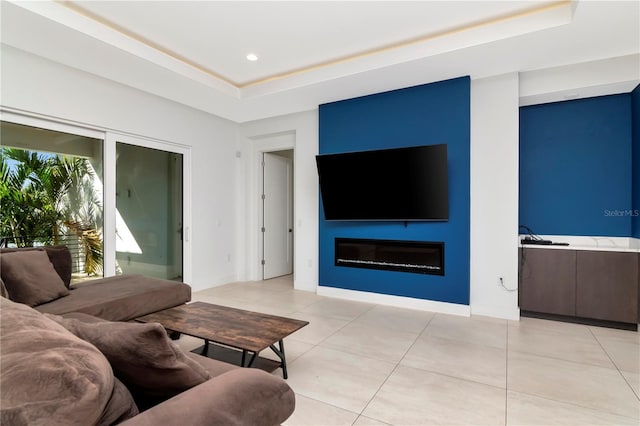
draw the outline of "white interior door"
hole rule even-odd
[[[293,273],[293,235],[292,231],[293,215],[293,163],[291,159],[272,153],[263,153],[263,226],[262,230],[263,240],[263,279],[268,279]]]

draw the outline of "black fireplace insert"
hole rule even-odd
[[[335,238],[335,266],[385,270],[437,275],[444,275],[444,242],[406,241],[368,239]]]

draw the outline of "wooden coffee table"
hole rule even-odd
[[[156,322],[161,324],[165,329],[203,339],[204,346],[195,350],[205,356],[209,355],[209,342],[230,347],[234,353],[242,350],[241,367],[252,367],[259,353],[268,347],[280,358],[280,363],[274,363],[283,370],[283,378],[288,379],[287,368],[283,338],[305,326],[310,323],[304,321],[216,305],[203,302],[194,302],[136,318],[140,322]],[[247,353],[251,355],[250,361],[246,364]]]

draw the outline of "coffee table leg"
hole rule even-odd
[[[254,352],[247,366],[247,368],[253,367],[252,366],[254,362],[257,357],[258,353],[256,352]],[[247,351],[243,351],[243,357],[245,352]],[[244,362],[243,363],[244,365]]]
[[[245,363],[247,351],[245,350],[242,351],[241,367],[245,367]]]
[[[286,359],[284,347],[283,340],[278,341],[279,346],[278,350],[274,345],[270,345],[271,350],[280,358],[281,362],[281,367],[283,371],[283,378],[286,379],[288,378]]]
[[[208,356],[209,345],[209,341],[205,339],[204,342],[203,354],[204,356]]]

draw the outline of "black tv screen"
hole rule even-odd
[[[448,183],[447,144],[425,146],[335,154],[320,155],[316,157],[322,201],[326,220],[435,221],[448,220]]]

